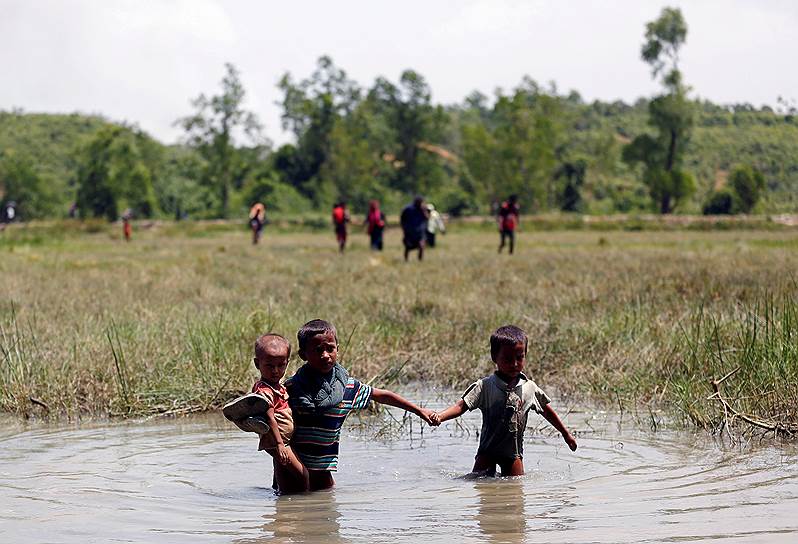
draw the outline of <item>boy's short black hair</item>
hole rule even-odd
[[[285,337],[279,334],[270,332],[259,337],[256,341],[254,346],[255,356],[256,359],[260,359],[265,356],[268,349],[269,344],[276,342],[279,343],[284,343],[287,349],[287,356],[290,360],[291,350],[291,344]]]
[[[300,354],[303,353],[310,339],[318,335],[332,333],[335,338],[336,344],[338,343],[337,329],[332,324],[324,320],[318,319],[314,319],[304,324],[297,332],[298,347]]]
[[[491,355],[492,360],[495,362],[499,352],[502,346],[512,346],[523,341],[525,353],[528,347],[528,338],[525,332],[521,329],[513,325],[505,325],[497,329],[490,337]]]

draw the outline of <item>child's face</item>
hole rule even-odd
[[[523,342],[519,342],[513,345],[506,344],[501,346],[495,360],[498,371],[514,379],[524,370],[526,354],[525,346]]]
[[[332,333],[327,333],[314,336],[308,342],[303,354],[304,358],[313,369],[320,373],[325,374],[331,371],[335,364],[337,359],[337,343],[335,337]]]
[[[254,363],[257,369],[260,371],[262,380],[271,384],[278,384],[284,375],[289,361],[288,350],[284,347],[270,345],[264,354],[259,358],[254,358]]]

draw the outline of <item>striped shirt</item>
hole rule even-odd
[[[306,411],[294,405],[292,406],[295,428],[291,445],[297,455],[308,470],[337,471],[341,427],[351,411],[365,408],[371,399],[372,387],[349,376],[344,392],[344,397],[341,403],[322,412],[316,411]],[[284,384],[289,392],[289,405],[291,402],[291,378]]]

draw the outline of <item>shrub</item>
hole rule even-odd
[[[735,213],[737,208],[736,201],[736,195],[730,190],[725,187],[711,193],[703,208],[703,215],[726,215]]]

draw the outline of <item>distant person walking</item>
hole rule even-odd
[[[132,212],[129,208],[122,214],[123,228],[123,235],[126,242],[130,242],[132,237],[132,222],[131,224],[132,216]]]
[[[10,223],[14,221],[17,217],[17,207],[15,201],[7,201],[2,208],[2,219],[4,223]]]
[[[339,248],[339,252],[344,253],[347,239],[347,225],[350,220],[349,214],[347,210],[345,201],[341,201],[334,205],[332,212],[332,220]]]
[[[366,218],[365,223],[370,239],[370,246],[372,250],[383,251],[383,234],[385,226],[385,214],[380,209],[378,200],[371,200],[369,204],[369,209]]]
[[[500,244],[497,252],[501,253],[505,245],[505,241],[509,238],[509,253],[513,255],[515,240],[515,232],[520,222],[519,215],[520,209],[517,200],[517,195],[511,195],[508,199],[501,204],[498,211],[497,218],[500,234]]]
[[[410,250],[418,250],[418,261],[423,260],[423,255],[426,239],[427,224],[429,215],[422,196],[416,196],[411,204],[405,207],[401,213],[400,220],[403,231],[404,257],[407,262]]]
[[[434,248],[436,245],[436,234],[439,232],[445,235],[446,227],[441,214],[437,211],[431,202],[426,205],[428,213],[428,218],[426,236],[427,244],[430,248]]]
[[[258,244],[264,225],[265,225],[266,215],[265,205],[257,201],[251,208],[249,212],[249,222],[252,233],[252,241],[253,245]]]

